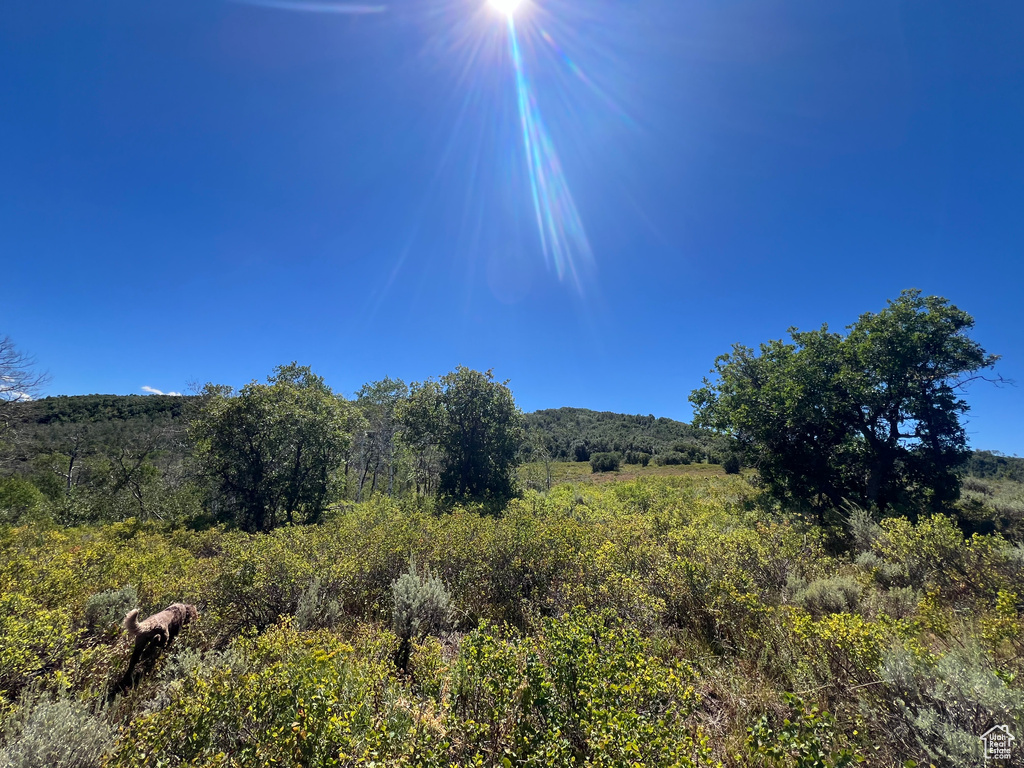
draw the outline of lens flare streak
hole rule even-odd
[[[387,11],[387,6],[338,2],[320,2],[304,0],[233,0],[235,3],[273,9],[309,13],[348,15],[363,15],[383,13]]]
[[[525,72],[517,33],[513,18],[508,16],[508,32],[515,76],[518,105],[532,196],[542,249],[549,266],[553,266],[559,279],[571,281],[577,290],[582,291],[581,270],[591,264],[593,256],[587,236],[552,141],[540,115],[536,99]]]

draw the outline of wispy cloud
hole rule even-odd
[[[249,5],[275,9],[299,12],[348,15],[361,15],[382,13],[387,10],[387,6],[383,5],[336,2],[318,2],[307,0],[232,0],[232,2]]]
[[[142,386],[141,389],[145,392],[151,394],[161,395],[176,396],[182,396],[182,393],[170,391],[171,392],[164,392],[155,388],[148,386]]]

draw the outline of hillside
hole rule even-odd
[[[632,452],[656,455],[674,452],[686,454],[691,460],[718,459],[718,455],[728,450],[727,441],[712,434],[675,420],[651,415],[630,415],[568,407],[540,410],[524,415],[528,433],[540,434],[552,458],[562,461],[587,461],[592,453],[616,451],[625,454]]]
[[[30,402],[11,404],[13,439],[9,454],[15,466],[25,468],[36,457],[47,454],[76,452],[82,455],[118,451],[130,445],[160,443],[164,449],[183,454],[179,441],[168,441],[168,436],[184,424],[184,417],[191,398],[161,395],[97,395],[49,397]]]
[[[40,453],[62,452],[68,442],[82,443],[88,450],[118,449],[125,440],[138,441],[160,436],[165,450],[181,451],[178,441],[166,442],[167,430],[178,432],[195,398],[161,395],[96,395],[58,396],[12,405],[13,425],[17,435],[17,463],[24,463]],[[527,436],[539,442],[554,461],[587,461],[592,453],[616,451],[624,455],[644,453],[664,457],[670,454],[681,454],[691,461],[721,461],[729,450],[728,440],[680,421],[651,415],[632,415],[570,407],[534,411],[524,415]],[[964,468],[966,474],[986,479],[1024,482],[1024,459],[978,449]]]

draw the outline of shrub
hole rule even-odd
[[[47,610],[41,607],[33,600],[21,594],[10,593],[0,596],[0,691],[6,691],[9,695],[18,691],[46,670],[59,668],[74,651],[80,632],[73,627],[70,613],[66,610]]]
[[[693,674],[683,663],[660,660],[637,630],[618,626],[608,613],[594,615],[577,608],[564,618],[546,620],[536,638],[512,632],[501,633],[485,623],[465,638],[455,664],[452,695],[455,713],[446,732],[454,751],[448,764],[466,765],[593,766],[676,766],[683,768],[713,764],[706,739],[691,718],[701,702],[689,680]],[[507,755],[503,761],[491,761],[491,755]]]
[[[139,597],[134,586],[128,584],[124,588],[107,590],[93,595],[87,600],[83,613],[83,618],[88,631],[94,633],[104,633],[111,629],[111,625],[119,625],[126,614],[140,604]]]
[[[794,602],[803,607],[816,617],[838,613],[854,613],[859,605],[861,588],[854,578],[847,576],[835,576],[830,578],[816,580],[797,592],[794,597]]]
[[[337,601],[331,600],[322,588],[322,581],[320,577],[314,577],[310,582],[309,586],[300,596],[295,613],[295,627],[300,630],[307,630],[329,628],[337,624],[341,617],[341,609]]]
[[[393,604],[393,630],[401,641],[396,660],[400,669],[407,671],[412,641],[421,639],[431,632],[437,631],[447,626],[453,616],[453,607],[451,597],[440,578],[432,575],[428,568],[422,576],[418,571],[414,562],[410,561],[409,571],[402,575],[392,584]]]
[[[765,764],[782,768],[844,768],[864,760],[846,747],[833,748],[843,739],[836,720],[828,711],[820,711],[814,706],[808,708],[797,695],[786,693],[783,697],[791,713],[782,723],[773,725],[767,715],[762,716],[748,731],[747,745],[751,752]]]
[[[6,745],[0,752],[0,765],[4,768],[99,768],[113,743],[113,734],[106,722],[78,700],[62,697],[51,699],[48,694],[34,692],[22,698],[21,706],[4,731]]]
[[[875,594],[870,599],[870,605],[876,613],[884,614],[897,619],[905,619],[914,615],[922,598],[922,594],[911,587],[898,587],[891,590]]]
[[[676,451],[671,451],[658,455],[656,458],[657,463],[662,466],[675,465],[688,465],[692,461],[689,455]]]
[[[899,563],[888,562],[875,553],[870,551],[861,553],[856,559],[856,564],[870,573],[873,579],[880,585],[887,588],[891,588],[895,585],[905,583],[907,579],[907,569]]]
[[[42,507],[45,500],[44,496],[32,483],[17,477],[7,477],[0,479],[0,524],[17,524],[34,518]]]
[[[625,464],[639,465],[646,468],[649,464],[652,457],[650,453],[638,451],[627,451],[625,455]]]
[[[740,474],[741,464],[739,458],[734,455],[730,455],[722,464],[724,470],[726,474]]]
[[[1017,733],[1024,722],[1024,692],[1013,689],[994,671],[981,648],[974,644],[950,652],[935,662],[897,646],[885,655],[880,666],[880,676],[885,684],[878,703],[889,711],[891,720],[887,725],[897,737],[922,750],[932,762],[942,765],[980,765],[982,761],[980,735],[993,725],[1006,723]]]
[[[595,453],[590,456],[590,462],[593,473],[619,471],[622,461],[622,455],[618,453],[605,452],[607,453]]]
[[[855,550],[859,552],[866,552],[873,549],[884,535],[883,530],[874,519],[870,512],[863,508],[854,506],[849,509],[848,528]]]

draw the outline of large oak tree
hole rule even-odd
[[[436,381],[431,380],[413,385],[403,416],[405,440],[417,450],[438,449],[441,461],[438,495],[456,500],[471,500],[500,503],[514,494],[514,476],[522,435],[522,416],[506,383],[493,381],[492,371],[482,372],[460,367]]]
[[[344,476],[340,471],[349,447],[351,407],[308,368],[294,363],[276,368],[265,384],[253,381],[236,394],[228,388],[208,384],[202,395],[202,408],[189,426],[197,457],[210,482],[214,511],[249,531],[265,531],[281,524],[318,522],[329,504],[341,495]]]
[[[968,455],[961,418],[969,409],[961,394],[965,385],[998,360],[968,336],[974,318],[942,298],[907,290],[878,313],[865,313],[843,334],[830,332],[827,326],[804,333],[790,328],[791,343],[775,340],[762,344],[757,352],[740,344],[717,359],[713,371],[717,378],[691,394],[696,424],[731,435],[741,444],[769,490],[781,500],[822,510],[851,502],[884,510],[898,506],[911,514],[923,506],[940,507],[959,495],[959,482],[954,470]]]

